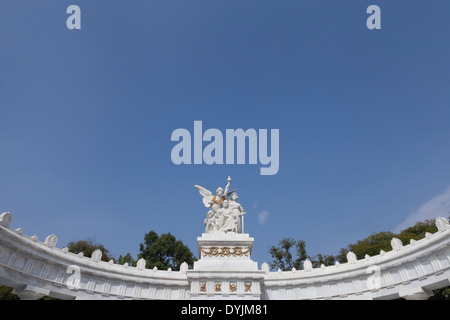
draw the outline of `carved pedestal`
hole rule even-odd
[[[264,272],[258,269],[257,262],[251,261],[251,252],[254,239],[250,238],[248,234],[238,234],[231,232],[218,232],[216,233],[204,233],[201,237],[197,238],[199,261],[195,262],[193,270],[188,270],[187,275],[191,284],[190,299],[261,299],[261,284],[264,278]]]

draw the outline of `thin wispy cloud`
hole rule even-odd
[[[258,214],[258,220],[260,225],[264,225],[265,224],[268,217],[270,213],[267,211],[263,211]]]
[[[444,192],[438,195],[431,199],[409,214],[407,218],[394,229],[393,232],[397,233],[406,228],[413,226],[417,222],[423,221],[427,219],[433,219],[439,217],[443,217],[447,218],[449,216],[450,208],[450,185]]]

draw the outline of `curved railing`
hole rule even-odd
[[[11,213],[2,213],[0,217],[0,284],[15,287],[13,292],[23,299],[34,299],[44,296],[69,299],[191,299],[191,285],[197,283],[191,278],[196,272],[189,270],[186,263],[182,264],[180,271],[145,269],[145,259],[139,259],[136,267],[101,261],[102,251],[96,250],[90,258],[71,253],[67,248],[60,249],[56,247],[57,241],[56,235],[49,235],[43,243],[34,236],[30,237],[23,234],[22,230],[9,228],[12,217]],[[446,218],[437,218],[436,223],[438,230],[435,234],[426,233],[425,238],[403,245],[399,239],[392,238],[392,251],[382,252],[378,255],[357,260],[355,253],[349,252],[347,256],[348,262],[327,267],[313,268],[310,261],[306,259],[303,270],[269,272],[269,266],[265,263],[255,273],[254,281],[260,281],[261,299],[393,299],[403,297],[409,299],[424,299],[431,296],[432,290],[450,285],[450,225]],[[229,270],[230,279],[235,277],[236,271]],[[219,281],[226,281],[223,272]],[[214,298],[220,299],[216,291]]]
[[[2,213],[0,217],[0,283],[15,288],[15,293],[24,298],[36,298],[40,296],[50,296],[65,299],[115,299],[119,298],[128,299],[189,299],[189,283],[186,276],[187,264],[182,264],[180,271],[145,269],[145,259],[138,260],[137,267],[116,264],[112,261],[106,262],[100,260],[102,254],[100,250],[95,251],[90,258],[84,257],[82,253],[76,254],[69,252],[67,248],[60,249],[56,247],[57,239],[56,235],[49,235],[44,242],[39,241],[36,236],[29,237],[23,234],[21,228],[13,230],[9,228],[12,217],[11,213]]]
[[[432,290],[450,285],[450,228],[448,220],[444,218],[436,218],[436,225],[438,230],[435,234],[427,233],[424,239],[416,241],[412,239],[408,245],[403,245],[399,239],[393,238],[391,242],[392,251],[387,252],[381,251],[379,255],[370,257],[366,255],[365,259],[357,260],[356,255],[350,251],[347,255],[347,263],[324,267],[314,268],[309,260],[305,261],[303,270],[296,270],[281,272],[269,272],[268,264],[263,264],[262,269],[267,271],[264,281],[265,291],[265,299],[393,299],[397,298],[418,299],[424,299],[432,295]]]

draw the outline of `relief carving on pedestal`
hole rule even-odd
[[[211,247],[207,248],[203,247],[200,249],[204,256],[209,257],[207,256],[218,257],[225,257],[232,256],[230,257],[244,256],[248,256],[250,251],[250,248],[246,247],[232,247],[234,248],[226,247]]]

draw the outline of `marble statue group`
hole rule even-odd
[[[101,260],[102,252],[99,248],[86,257],[83,252],[73,253],[66,247],[61,249],[56,246],[58,237],[53,233],[40,242],[37,235],[29,236],[24,234],[22,228],[11,228],[12,214],[8,212],[0,213],[0,284],[14,288],[12,293],[23,299],[39,299],[45,296],[66,300],[184,300],[336,300],[386,300],[390,299],[423,300],[432,296],[435,290],[448,286],[450,277],[450,222],[445,218],[439,217],[435,219],[436,233],[426,232],[422,239],[411,239],[408,243],[395,237],[389,242],[393,249],[359,259],[352,250],[346,253],[347,262],[338,262],[334,265],[315,267],[309,258],[304,260],[302,269],[270,271],[270,264],[262,263],[260,267],[251,257],[254,240],[249,233],[244,233],[243,218],[246,214],[239,202],[235,190],[230,191],[231,177],[224,189],[218,188],[215,194],[200,186],[196,186],[207,209],[206,219],[198,219],[205,222],[206,232],[197,237],[198,255],[199,259],[190,266],[185,261],[179,265],[179,270],[158,270],[157,266],[148,265],[144,257],[138,260],[135,267],[116,263],[112,259],[108,262]]]
[[[214,194],[210,191],[200,186],[196,185],[195,186],[202,196],[205,207],[209,208],[206,219],[204,221],[206,233],[213,233],[219,231],[243,233],[243,216],[245,213],[241,205],[237,202],[238,196],[235,190],[230,191],[231,179],[232,178],[228,177],[225,189],[219,187]]]

